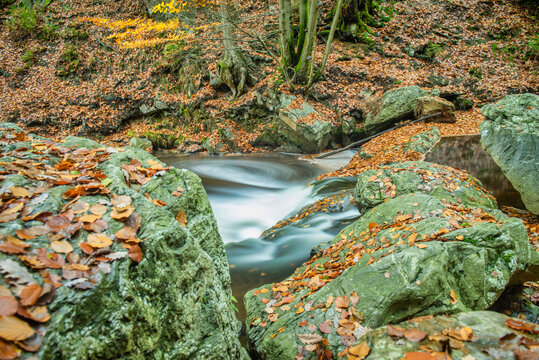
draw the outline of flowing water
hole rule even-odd
[[[265,283],[282,280],[309,257],[310,249],[321,242],[331,240],[347,220],[356,218],[358,213],[356,209],[334,214],[325,214],[313,221],[275,236],[259,237],[262,233],[287,216],[299,210],[304,206],[323,196],[309,185],[320,174],[337,169],[346,164],[355,152],[351,151],[336,156],[317,161],[303,160],[297,156],[273,154],[269,155],[241,155],[219,156],[185,155],[169,152],[155,154],[158,158],[169,165],[190,170],[200,176],[207,192],[222,237],[225,244],[231,272],[233,293],[238,300],[239,318],[244,320],[245,312],[242,301],[245,292]],[[334,186],[346,188],[354,184],[352,180],[335,181]]]
[[[339,168],[348,162],[354,152],[350,151],[317,162],[286,155],[242,155],[220,156],[185,155],[167,152],[156,154],[161,160],[170,165],[191,170],[200,176],[207,192],[222,237],[225,243],[231,273],[233,294],[238,299],[239,319],[245,320],[245,311],[242,301],[244,293],[265,283],[280,281],[288,276],[309,257],[310,249],[319,243],[331,240],[344,226],[357,218],[360,213],[352,206],[343,206],[335,211],[320,214],[297,225],[278,230],[270,235],[260,236],[263,232],[307,205],[327,195],[348,189],[355,185],[355,178],[333,179],[309,186],[320,174]],[[498,206],[507,205],[524,208],[519,195],[487,153],[481,147],[478,136],[444,138],[427,156],[426,160],[466,170],[480,179],[498,200]]]

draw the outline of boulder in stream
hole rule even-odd
[[[133,147],[122,150],[108,148],[88,139],[71,137],[63,144],[30,135],[11,125],[0,124],[3,161],[0,166],[2,195],[0,235],[4,240],[0,254],[0,272],[3,276],[3,294],[20,306],[17,315],[11,313],[0,321],[2,344],[17,352],[18,347],[37,354],[41,359],[163,359],[248,359],[238,340],[240,325],[235,316],[231,300],[230,278],[224,247],[206,194],[198,176],[188,171],[167,167],[145,151]],[[24,293],[29,285],[39,296],[30,301]],[[20,330],[16,335],[5,329],[9,325]]]
[[[414,115],[416,119],[435,114],[440,112],[440,115],[438,115],[433,118],[429,119],[429,121],[442,122],[452,123],[456,122],[455,105],[449,101],[445,99],[438,97],[426,96],[418,99],[416,107],[414,111]]]
[[[474,359],[478,360],[497,359],[535,359],[539,358],[538,339],[539,326],[522,320],[508,317],[502,314],[490,311],[477,311],[457,314],[452,316],[442,315],[431,317],[413,319],[394,325],[389,325],[381,327],[369,332],[351,349],[352,353],[362,348],[368,353],[367,360],[433,359]]]
[[[434,89],[430,94],[428,90],[424,90],[417,86],[409,86],[391,90],[385,93],[380,97],[366,100],[365,119],[364,127],[368,135],[375,134],[390,127],[397,122],[408,118],[412,118],[419,98],[430,95],[437,96],[440,92]]]
[[[485,105],[481,110],[486,119],[480,124],[481,143],[484,148],[491,156],[514,186],[516,190],[520,192],[522,200],[528,209],[535,214],[539,214],[539,193],[538,189],[539,179],[539,96],[532,94],[523,94],[519,95],[509,95],[497,103]]]
[[[317,351],[330,352],[335,355],[350,347],[370,328],[399,322],[414,316],[449,314],[486,309],[493,304],[509,282],[520,283],[532,279],[539,269],[539,256],[529,243],[526,229],[520,220],[509,217],[497,210],[485,208],[468,208],[424,194],[399,196],[378,205],[344,230],[322,250],[280,283],[268,284],[247,293],[244,299],[247,311],[247,332],[253,350],[263,359],[294,359],[298,354],[307,358],[315,358]]]
[[[383,202],[401,195],[415,193],[425,193],[437,198],[469,206],[483,206],[491,208],[497,208],[496,201],[490,193],[483,188],[483,184],[477,179],[464,171],[441,165],[422,161],[400,162],[384,165],[376,170],[368,170],[359,174],[354,193],[354,201],[360,212],[364,212]]]

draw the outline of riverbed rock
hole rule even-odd
[[[495,104],[484,105],[481,110],[486,119],[480,124],[481,144],[499,166],[515,188],[521,194],[522,200],[528,209],[535,214],[539,214],[539,193],[538,189],[539,175],[539,96],[532,94],[524,94],[520,95],[510,95]]]
[[[391,90],[385,93],[380,97],[373,99],[367,99],[368,107],[364,110],[365,114],[364,127],[368,135],[371,135],[391,127],[394,123],[408,118],[412,118],[419,98],[430,95],[438,96],[439,90],[434,90],[429,94],[429,91],[424,90],[417,86],[409,86]]]
[[[453,359],[474,359],[478,360],[497,359],[537,359],[539,355],[537,347],[538,336],[531,331],[518,331],[519,326],[529,326],[532,330],[535,325],[491,311],[479,311],[456,314],[452,316],[442,315],[424,319],[413,319],[395,325],[397,329],[384,326],[369,332],[357,342],[367,344],[371,350],[365,360],[398,360],[406,358],[423,359],[434,359],[436,355],[446,358],[445,351]],[[401,333],[401,328],[405,332],[406,336]]]
[[[368,170],[358,175],[358,180],[354,193],[354,201],[360,212],[364,212],[383,202],[401,195],[415,193],[424,193],[432,196],[468,206],[483,206],[491,208],[497,208],[496,201],[490,193],[483,188],[483,184],[476,178],[464,171],[441,165],[422,161],[400,162],[383,165],[376,170]]]
[[[510,281],[516,283],[526,281],[538,271],[539,261],[537,252],[530,246],[525,228],[520,220],[511,218],[496,210],[484,208],[466,208],[442,201],[432,196],[421,194],[400,196],[378,205],[345,229],[330,243],[330,247],[305,263],[288,278],[279,283],[265,285],[246,294],[247,332],[252,348],[262,359],[293,359],[299,354],[309,353],[305,358],[315,358],[314,349],[326,338],[328,346],[320,350],[339,353],[359,339],[367,329],[398,322],[414,316],[446,314],[487,309],[499,296]]]
[[[290,144],[296,147],[303,152],[310,153],[317,153],[327,148],[335,127],[328,121],[324,120],[318,112],[307,102],[303,102],[298,105],[291,106],[296,97],[291,96],[287,97],[283,96],[281,107],[277,123],[275,129],[278,135],[286,140]]]
[[[415,118],[417,119],[437,113],[441,113],[440,114],[428,120],[429,121],[439,122],[452,123],[456,122],[455,105],[449,101],[440,97],[436,97],[426,96],[427,97],[422,97],[417,100],[417,104],[414,113]]]
[[[45,269],[56,277],[47,280],[59,286],[47,307],[51,319],[36,328],[40,334],[34,341],[43,341],[37,355],[42,359],[115,359],[122,358],[145,359],[171,358],[184,359],[248,359],[238,340],[240,324],[236,319],[231,301],[230,277],[224,247],[208,200],[199,177],[186,170],[168,168],[151,155],[141,149],[129,148],[123,151],[106,147],[87,139],[70,137],[63,148],[50,141],[46,143],[31,135],[20,136],[21,143],[7,137],[19,132],[0,123],[0,141],[11,142],[15,150],[24,147],[30,150],[10,153],[3,157],[2,171],[8,168],[6,164],[33,160],[41,163],[42,173],[26,172],[4,174],[0,183],[2,190],[16,186],[33,188],[55,173],[47,166],[57,164],[67,165],[71,155],[82,154],[101,165],[89,167],[93,171],[103,170],[103,184],[110,194],[81,195],[78,199],[90,205],[101,204],[108,208],[102,218],[109,226],[100,230],[112,240],[124,226],[110,211],[112,195],[128,195],[136,215],[126,221],[141,222],[135,237],[141,240],[142,258],[139,263],[132,260],[117,238],[110,246],[114,255],[108,254],[106,247],[89,257],[81,250],[81,243],[89,240],[90,230],[81,229],[65,238],[75,250],[63,260],[67,264],[82,259],[92,269],[85,272],[83,264],[77,264],[78,268]],[[72,181],[82,175],[72,172],[73,177],[63,180],[66,184],[47,189],[27,204],[36,213],[42,212],[61,213],[70,199],[64,200],[66,190],[73,188]],[[53,292],[52,287],[42,279],[43,273],[25,266],[19,257],[1,252],[0,267],[5,284],[10,283],[13,292],[14,281],[10,269],[18,269],[25,273],[26,283],[37,283]],[[23,221],[19,218],[13,221],[0,223],[0,234],[14,236],[23,228],[43,224],[36,220]],[[145,174],[152,166],[155,174],[142,184],[132,177],[133,183],[127,186],[125,164],[145,168]],[[47,248],[50,255],[65,257],[50,250],[48,237],[41,235],[27,241],[32,247],[25,252],[29,256],[36,248]],[[9,147],[2,144],[4,155]],[[115,259],[107,262],[107,256]]]

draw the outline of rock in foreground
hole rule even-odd
[[[362,349],[368,353],[367,360],[383,360],[418,359],[432,360],[439,359],[474,359],[478,360],[497,359],[537,359],[539,355],[539,343],[538,338],[539,326],[494,312],[488,311],[479,311],[458,314],[451,316],[442,315],[434,317],[412,319],[394,326],[390,325],[382,327],[368,333],[352,351]]]
[[[366,331],[365,327],[373,328],[389,323],[399,322],[413,316],[444,314],[486,309],[494,302],[510,281],[518,283],[524,281],[530,270],[536,271],[539,263],[537,252],[530,246],[525,228],[520,220],[510,218],[497,210],[482,208],[465,208],[424,194],[400,196],[378,205],[344,230],[323,250],[302,266],[291,276],[281,283],[269,284],[250,292],[245,296],[248,336],[255,351],[264,359],[294,359],[298,353],[306,358],[314,358],[318,344],[324,344],[324,350],[336,355],[355,343]]]
[[[539,214],[539,193],[538,189],[539,179],[539,96],[531,94],[524,94],[520,95],[511,95],[494,104],[485,105],[481,110],[486,119],[480,124],[481,143],[484,148],[491,156],[514,186],[516,190],[520,192],[522,200],[528,209],[535,214]]]
[[[64,145],[26,134],[13,125],[3,124],[0,134],[2,145],[1,181],[2,195],[0,233],[4,241],[0,246],[0,268],[4,282],[3,295],[18,304],[19,310],[1,314],[25,332],[15,334],[6,330],[6,324],[0,324],[0,337],[8,341],[5,346],[17,353],[19,347],[44,359],[163,359],[247,359],[237,339],[239,325],[231,305],[230,279],[224,250],[208,200],[199,178],[189,171],[166,167],[146,152],[132,148],[121,151],[103,146],[90,140],[71,137]]]

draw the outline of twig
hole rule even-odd
[[[441,111],[412,121],[408,123],[404,123],[393,127],[373,135],[366,138],[350,144],[342,148],[322,154],[313,159],[320,159],[342,152],[348,149],[362,145],[379,136],[380,135],[404,126],[409,125],[431,118],[441,115]]]

